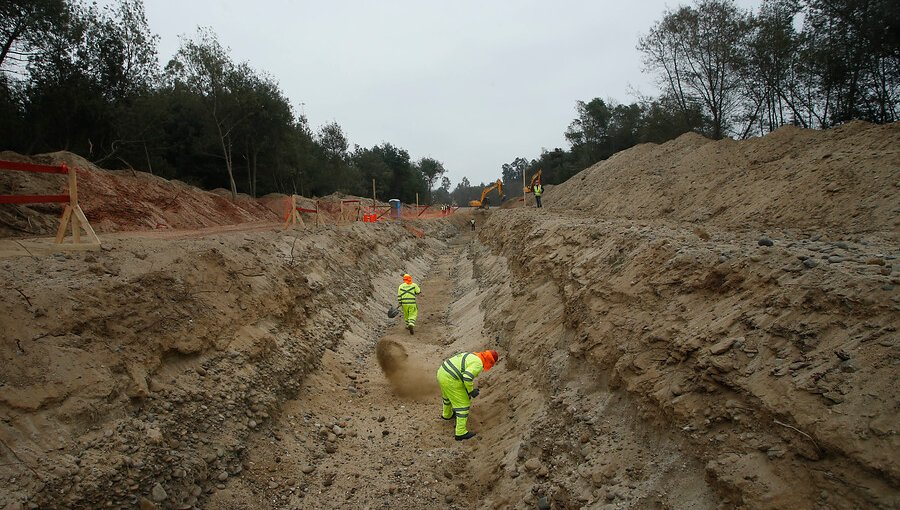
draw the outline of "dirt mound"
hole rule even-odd
[[[786,126],[764,137],[741,141],[728,140],[712,141],[691,132],[663,145],[645,144],[620,153],[583,171],[546,193],[546,207],[579,209],[602,217],[638,220],[669,219],[740,229],[784,228],[829,229],[856,233],[883,232],[896,236],[900,222],[897,212],[900,202],[900,123],[881,125],[853,122],[830,130],[818,131]]]
[[[280,218],[263,204],[243,194],[231,201],[230,193],[207,192],[176,180],[169,180],[143,172],[128,170],[104,170],[77,156],[66,152],[51,153],[30,158],[4,151],[0,156],[4,159],[54,165],[64,163],[78,171],[79,202],[96,232],[108,232],[165,229],[191,229],[251,222],[275,222]],[[60,206],[52,205],[0,206],[0,235],[45,235],[54,233],[57,226]],[[67,185],[65,176],[22,172],[0,172],[0,194],[56,194],[65,192]],[[43,216],[40,222],[34,220]]]

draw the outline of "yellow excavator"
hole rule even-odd
[[[536,182],[541,183],[542,170],[539,169],[537,173],[533,175],[533,176],[530,182],[530,185],[525,187],[525,193],[532,193]]]
[[[490,186],[485,188],[482,192],[480,200],[473,200],[469,202],[470,207],[486,208],[487,206],[486,198],[489,193],[496,188],[498,191],[501,203],[504,198],[502,181],[499,178],[495,183]]]

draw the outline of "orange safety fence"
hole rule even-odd
[[[336,223],[360,221],[370,223],[386,220],[396,220],[434,219],[452,215],[459,207],[422,205],[417,207],[413,205],[403,205],[400,210],[400,215],[398,219],[394,208],[390,205],[374,203],[369,199],[363,199],[319,200],[315,201],[315,209],[305,209],[295,204],[301,197],[288,197],[284,217],[286,228],[291,222],[291,210],[315,214],[317,223],[325,223],[327,219]],[[293,222],[303,224],[302,218],[297,213],[297,219]]]

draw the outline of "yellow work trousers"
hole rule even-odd
[[[417,304],[402,304],[402,310],[404,315],[405,323],[409,326],[415,326],[418,311],[417,308]]]
[[[442,417],[446,419],[456,417],[455,435],[460,436],[467,433],[467,423],[470,407],[470,398],[462,381],[459,380],[449,374],[441,366],[437,373],[437,380],[441,389],[443,406],[442,409]]]

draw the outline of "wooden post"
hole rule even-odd
[[[526,183],[525,185],[526,179],[526,171],[523,167],[522,171],[523,193],[523,206],[527,207],[527,202]]]
[[[69,207],[71,207],[73,212],[74,212],[77,205],[78,196],[77,195],[77,181],[76,172],[69,170],[68,176],[69,186],[70,202]],[[73,241],[74,244],[80,244],[80,237],[81,231],[77,215],[71,216]]]
[[[376,182],[374,177],[372,180],[373,197],[373,201],[372,205],[373,209],[375,208],[376,204],[376,190],[375,186]]]

